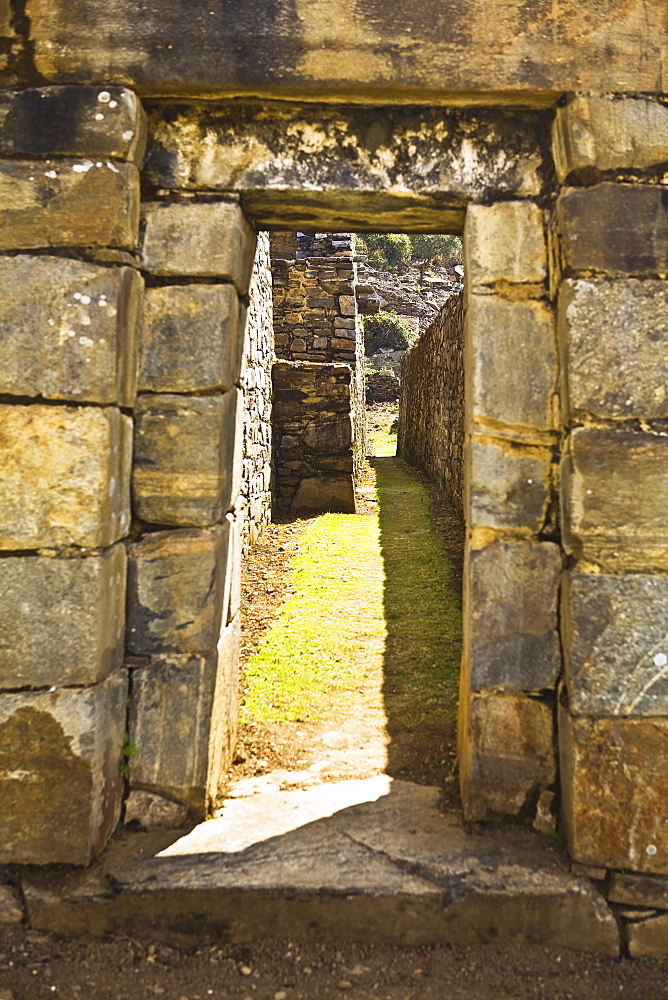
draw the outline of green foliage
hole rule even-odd
[[[417,234],[409,237],[411,245],[411,258],[420,268],[420,280],[424,281],[425,273],[433,263],[438,263],[444,266],[449,266],[462,263],[462,243],[459,237],[451,235]]]
[[[139,757],[139,751],[136,745],[130,741],[129,733],[125,732],[121,752],[120,769],[122,776],[126,779],[130,779],[132,768],[132,761]]]
[[[406,263],[410,260],[412,252],[411,240],[406,234],[366,234],[363,239],[368,251],[370,263],[379,269],[393,271],[402,263]]]
[[[412,331],[406,322],[398,317],[394,312],[382,311],[376,314],[368,315],[363,318],[363,327],[365,347],[365,353],[369,355],[375,353],[381,348],[391,348],[395,350],[404,350],[410,347],[413,341]]]

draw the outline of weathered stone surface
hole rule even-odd
[[[211,724],[217,668],[217,655],[215,651],[205,656],[169,655],[154,657],[150,665],[132,670],[132,696],[128,726],[131,742],[137,747],[138,755],[132,764],[131,785],[161,793],[182,803],[196,816],[202,816],[205,810]]]
[[[545,154],[541,136],[543,115],[521,111],[518,118],[500,110],[479,112],[419,108],[386,110],[381,117],[374,108],[286,103],[273,106],[235,104],[203,105],[166,116],[158,106],[151,115],[151,143],[146,166],[148,177],[159,187],[238,191],[252,218],[262,225],[300,228],[307,217],[313,226],[328,230],[359,229],[370,223],[381,228],[398,220],[421,231],[443,231],[444,224],[461,228],[468,199],[537,195],[543,186],[539,170]],[[406,183],[406,162],[411,170],[410,188]]]
[[[169,653],[202,653],[215,649],[219,637],[224,593],[229,529],[227,522],[222,528],[206,531],[191,529],[151,533],[129,547],[127,646],[130,652],[136,654]]]
[[[100,555],[70,559],[31,556],[0,558],[0,688],[9,688],[90,685],[103,679],[122,664],[125,611],[126,562],[124,545],[116,545]]]
[[[584,189],[568,189],[560,195],[557,205],[557,221],[561,236],[561,245],[565,266],[572,270],[594,270],[609,274],[650,276],[668,273],[668,206],[662,189],[655,186],[607,183]]]
[[[656,433],[588,428],[576,428],[570,438],[570,450],[564,457],[562,483],[562,513],[564,524],[564,540],[567,550],[586,560],[617,570],[665,569],[668,546],[668,437]]]
[[[101,850],[119,818],[123,782],[119,766],[126,720],[127,674],[119,670],[100,684],[86,688],[71,688],[45,692],[0,694],[0,798],[3,804],[0,814],[0,863],[39,864],[86,864]]]
[[[185,825],[188,817],[188,809],[184,804],[171,800],[152,792],[132,788],[127,798],[125,805],[125,824],[136,826],[143,830],[149,831],[159,829],[174,829]]]
[[[563,107],[557,109],[553,130],[553,148],[558,177],[562,183],[572,175],[585,172],[588,177],[595,173],[628,169],[638,171],[664,166],[668,160],[668,107],[658,101],[642,97],[611,99],[606,97],[576,96]]]
[[[668,879],[657,876],[627,873],[611,872],[607,893],[608,901],[634,906],[649,908],[668,909]]]
[[[441,788],[412,785],[380,775],[366,780],[331,782],[282,792],[277,788],[226,801],[221,816],[200,825],[155,857],[109,857],[106,867],[115,891],[100,891],[105,885],[87,873],[76,873],[58,887],[45,875],[26,875],[21,882],[31,927],[61,933],[150,937],[200,948],[204,942],[219,943],[222,925],[228,941],[248,942],[275,939],[377,942],[415,945],[525,942],[618,956],[618,924],[603,898],[587,879],[574,877],[559,854],[546,841],[520,826],[468,831],[455,811],[443,812]]]
[[[659,957],[668,956],[668,913],[650,919],[637,922],[629,923],[627,928],[629,953],[632,958],[649,957]]]
[[[222,395],[191,397],[168,394],[156,396],[138,396],[136,409],[135,462],[133,473],[133,494],[138,516],[145,521],[157,524],[203,527],[219,522],[231,505],[236,478],[234,462],[241,428],[237,421],[238,390],[234,389]]]
[[[241,295],[245,295],[248,291],[255,251],[255,236],[238,203],[221,201],[195,204],[181,204],[147,203],[141,207],[145,224],[142,245],[143,266],[152,273],[166,276],[216,277],[232,281]]]
[[[555,544],[520,540],[516,541],[497,541],[483,549],[469,551],[467,566],[467,603],[470,609],[465,630],[465,673],[472,690],[540,690],[554,687],[561,665],[559,638],[557,632],[557,601],[562,562],[559,547]]]
[[[556,390],[557,376],[556,340],[552,310],[543,302],[509,300],[496,295],[472,295],[468,298],[466,314],[466,355],[468,359],[469,397],[473,418],[544,430],[552,427],[553,396]]]
[[[554,782],[556,775],[553,714],[551,708],[540,700],[525,697],[490,695],[485,696],[464,694],[460,703],[459,736],[460,783],[465,818],[472,820],[485,820],[501,815],[515,815],[537,798],[540,791]]]
[[[239,612],[241,600],[242,533],[243,526],[238,515],[229,514],[225,517],[229,533],[227,555],[227,563],[225,571],[225,580],[222,621],[223,625],[229,624]]]
[[[346,475],[338,475],[334,473],[324,474],[303,479],[300,483],[291,505],[292,511],[304,514],[309,513],[313,514],[328,511],[333,511],[343,513],[355,513],[355,500],[352,474]]]
[[[193,284],[152,288],[146,291],[140,349],[139,391],[176,392],[227,390],[239,381],[242,357],[243,333],[238,295],[232,285]]]
[[[559,296],[559,328],[562,356],[562,370],[567,380],[564,397],[573,418],[580,419],[584,416],[630,419],[634,418],[655,419],[668,417],[668,281],[621,279],[610,281],[588,279],[562,282]]]
[[[561,619],[563,643],[570,707],[573,714],[616,716],[653,716],[668,715],[668,576],[626,574],[618,576],[573,573],[566,575]]]
[[[46,157],[51,156],[75,156],[126,160],[140,165],[146,145],[146,119],[140,101],[135,93],[123,87],[90,87],[69,85],[32,88],[0,94],[0,156]]]
[[[665,763],[668,752],[668,720],[660,718],[632,719],[578,718],[561,709],[559,719],[560,768],[562,792],[562,816],[570,853],[575,860],[588,864],[668,874],[668,843],[665,835],[666,823],[665,801],[668,795],[668,773]]]
[[[132,420],[113,407],[60,407],[34,404],[29,406],[0,405],[0,463],[4,471],[0,481],[0,549],[30,549],[74,545],[85,547],[106,547],[123,537],[130,526],[129,486],[132,443]]]
[[[547,258],[542,211],[531,202],[507,201],[485,206],[481,205],[472,205],[468,208],[464,233],[465,261],[467,283],[474,287],[499,282],[543,284],[547,275]]]
[[[74,246],[104,246],[133,249],[137,242],[139,215],[139,172],[133,164],[86,159],[86,160],[0,161],[0,250]]]
[[[252,0],[226,0],[218,6],[174,0],[149,3],[138,20],[131,0],[111,0],[101,8],[81,0],[29,0],[28,7],[37,71],[53,82],[120,80],[146,94],[165,95],[313,97],[324,92],[355,102],[387,104],[469,102],[551,103],[561,92],[660,92],[665,76],[662,42],[665,37],[664,0],[649,0],[620,7],[618,0],[600,0],[594,9],[566,0],[557,14],[540,0],[485,0],[463,7],[454,0],[424,0],[397,8],[378,0],[370,0],[364,8],[343,4],[314,9],[311,0],[261,8]]]
[[[137,381],[137,335],[142,279],[134,269],[101,267],[62,257],[20,255],[13,257],[0,257],[0,393],[100,403],[116,403],[130,408],[134,403]]]
[[[468,460],[468,475],[465,480],[466,492],[467,520],[471,527],[490,527],[524,529],[536,534],[545,522],[550,495],[551,473],[549,449],[519,446],[507,441],[475,438],[467,444]]]
[[[5,924],[20,923],[24,917],[23,907],[15,890],[10,885],[0,885],[0,924]]]
[[[217,651],[218,659],[217,672],[211,723],[209,765],[207,779],[207,795],[210,808],[219,803],[226,789],[228,772],[231,765],[237,739],[238,717],[239,679],[240,618],[237,616],[222,630]]]

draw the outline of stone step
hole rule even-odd
[[[521,828],[467,832],[459,815],[441,812],[439,789],[378,777],[280,790],[280,785],[261,785],[258,793],[228,800],[220,815],[164,847],[147,835],[121,838],[95,867],[64,878],[51,870],[24,880],[23,888],[31,927],[65,934],[134,935],[186,946],[219,941],[243,942],[267,937],[411,944],[509,942],[525,941],[617,956],[619,949],[618,927],[610,909],[589,880],[570,874],[565,857],[537,834]]]

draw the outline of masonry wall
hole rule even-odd
[[[274,359],[274,343],[271,260],[269,234],[259,233],[256,254],[250,286],[245,331],[241,387],[244,402],[243,463],[240,495],[237,508],[241,526],[241,542],[244,549],[250,547],[271,519],[272,401],[271,367]]]
[[[274,280],[274,317],[275,347],[277,358],[298,362],[346,364],[351,368],[350,399],[353,433],[352,445],[353,461],[352,477],[359,475],[365,455],[364,345],[356,298],[357,266],[354,255],[354,237],[350,234],[317,233],[290,239],[287,234],[272,235],[272,264]],[[280,451],[276,451],[275,461],[278,505],[285,506],[300,502],[298,493],[287,487]],[[311,478],[307,463],[303,471]],[[301,473],[292,469],[292,478]]]
[[[413,347],[402,358],[398,438],[398,454],[411,464],[442,484],[452,504],[461,511],[463,507],[463,455],[465,424],[464,409],[464,367],[463,292],[449,299]]]
[[[355,501],[353,477],[354,453],[352,403],[354,388],[353,377],[349,365],[277,361],[273,368],[274,399],[275,485],[278,503],[298,514],[311,514],[331,510],[347,513],[355,513]]]

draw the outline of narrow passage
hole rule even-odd
[[[453,767],[458,678],[461,649],[461,601],[456,575],[441,537],[435,532],[429,495],[417,478],[394,453],[396,438],[385,428],[374,434],[374,455],[361,491],[356,515],[328,514],[288,526],[274,526],[273,547],[294,552],[281,591],[286,595],[278,613],[245,666],[241,737],[231,781],[250,780],[259,787],[269,783],[285,788],[385,774],[422,784],[446,786],[454,791]],[[271,553],[265,548],[261,562],[269,570],[251,572],[255,590],[274,591]],[[247,632],[254,634],[253,602],[246,610]]]

